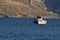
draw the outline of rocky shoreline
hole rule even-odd
[[[44,3],[45,0],[32,0],[30,4],[29,0],[26,0],[24,1],[24,0],[20,0],[20,1],[18,0],[16,1],[16,0],[13,0],[13,1],[12,0],[4,0],[3,1],[1,0],[0,2],[2,3],[0,4],[0,13],[8,16],[8,17],[19,17],[19,18],[35,18],[36,16],[40,16],[45,18],[60,18],[60,15],[56,14],[53,12],[48,11],[46,5]],[[26,1],[28,1],[26,2]],[[3,15],[2,16],[3,16]]]

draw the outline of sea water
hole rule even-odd
[[[60,40],[60,19],[45,19],[47,22],[48,23],[44,25],[40,25],[32,22],[35,20],[32,18],[0,18],[0,40]]]
[[[60,14],[60,0],[45,0],[45,3],[49,10],[56,13]]]

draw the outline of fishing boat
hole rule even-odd
[[[46,24],[48,22],[44,20],[43,19],[42,17],[38,17],[37,19],[36,17],[36,22],[39,24]]]
[[[42,19],[37,19],[39,25],[40,24],[46,24],[48,22],[46,21],[41,18]]]

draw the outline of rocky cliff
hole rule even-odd
[[[48,9],[44,3],[45,0],[0,0],[0,14],[4,14],[1,16],[6,15],[9,17],[21,17],[25,18],[23,17],[27,18],[32,17],[41,16],[45,18],[60,18],[60,15],[59,17],[57,13],[56,15],[54,12],[50,12],[46,9]]]

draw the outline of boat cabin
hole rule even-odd
[[[35,18],[34,23],[41,24],[46,24],[48,22],[42,19],[44,18],[40,17],[36,17],[38,18]]]

